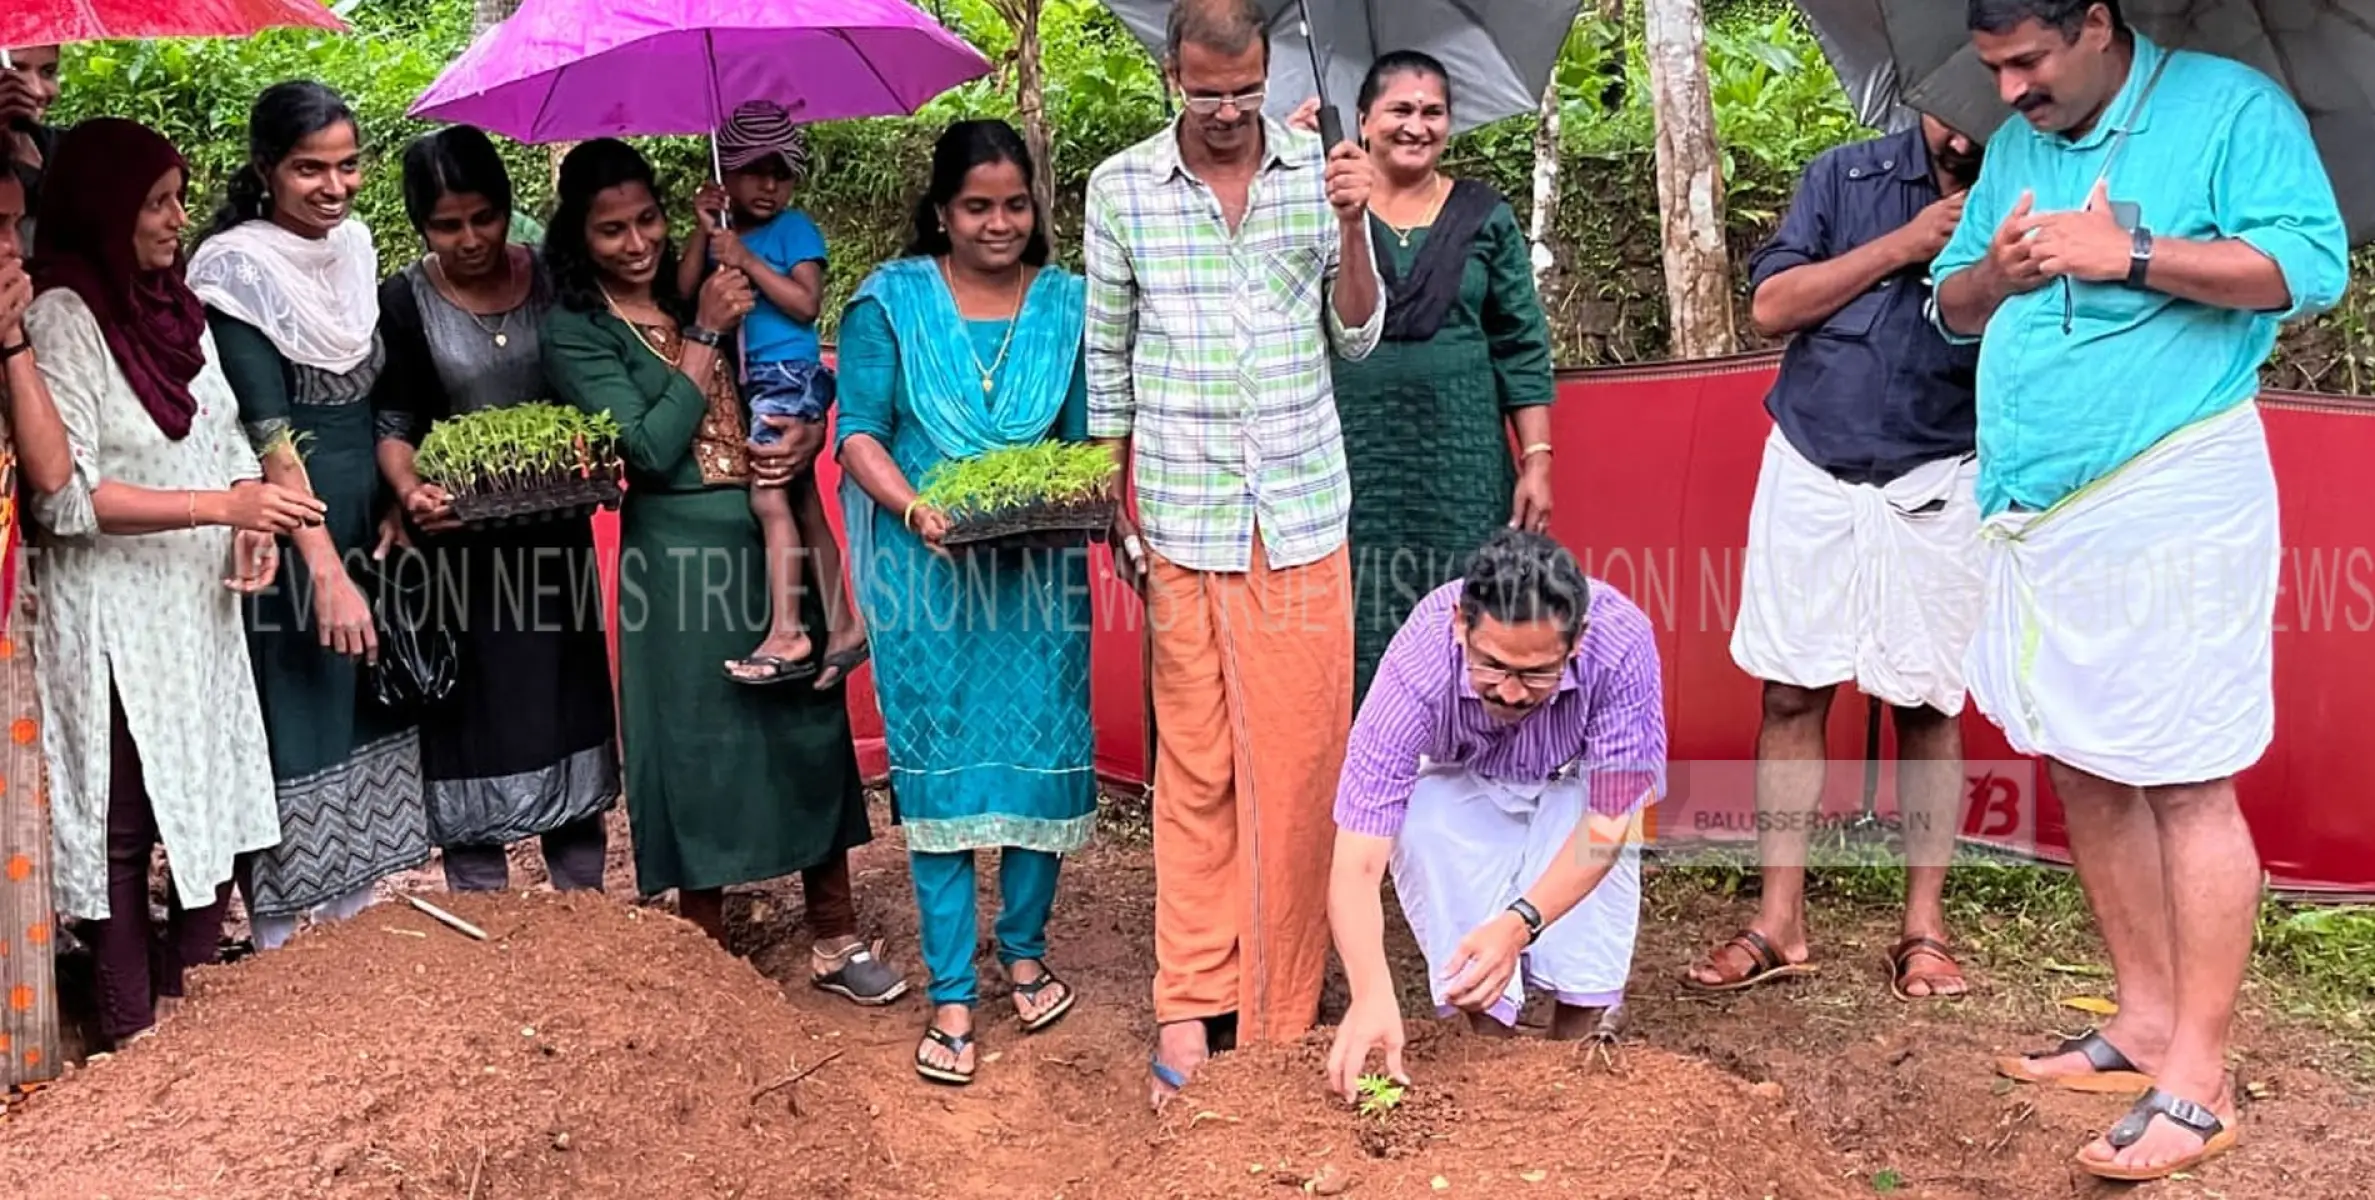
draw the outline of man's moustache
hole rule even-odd
[[[2051,104],[2053,100],[2051,94],[2040,91],[2033,91],[2025,94],[2014,102],[2013,107],[2018,111],[2025,114]]]

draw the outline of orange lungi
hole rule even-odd
[[[1156,1019],[1163,1023],[1235,1013],[1243,1041],[1285,1041],[1301,1036],[1316,1020],[1328,948],[1326,896],[1334,834],[1332,810],[1352,715],[1351,569],[1345,548],[1309,566],[1270,570],[1257,536],[1249,573],[1194,572],[1151,554],[1147,594],[1152,636],[1152,684],[1158,739],[1154,773],[1153,828],[1156,875]]]

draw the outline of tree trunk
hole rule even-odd
[[[1679,359],[1712,357],[1735,350],[1728,254],[1725,239],[1724,184],[1713,116],[1700,0],[1643,0],[1656,135],[1656,162],[1672,356]]]
[[[1054,166],[1052,160],[1052,141],[1045,114],[1043,65],[1039,29],[1043,0],[992,0],[994,7],[1012,29],[1016,38],[1015,77],[1017,108],[1023,127],[1023,134],[1035,166],[1034,197],[1051,242],[1057,237],[1054,225]]]
[[[474,36],[480,34],[512,15],[518,7],[519,0],[474,0],[474,11],[473,28]]]
[[[1555,71],[1540,100],[1534,151],[1532,206],[1530,226],[1530,259],[1537,293],[1544,293],[1544,304],[1548,305],[1547,290],[1556,261],[1552,245],[1559,205],[1559,162],[1561,118],[1559,81]]]

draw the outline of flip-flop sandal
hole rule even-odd
[[[2193,1170],[2233,1148],[2239,1140],[2239,1131],[2229,1127],[2206,1106],[2151,1088],[2103,1137],[2116,1151],[2133,1145],[2142,1139],[2156,1115],[2201,1138],[2202,1146],[2194,1154],[2156,1167],[2125,1167],[2088,1157],[2082,1149],[2075,1157],[2080,1168],[2101,1179],[2128,1182],[2150,1181]]]
[[[918,1075],[927,1080],[952,1086],[965,1086],[973,1082],[974,1072],[962,1069],[944,1068],[928,1061],[924,1056],[923,1044],[919,1043],[914,1062],[914,1067]],[[951,1056],[960,1060],[965,1050],[973,1045],[974,1039],[970,1034],[952,1034],[934,1025],[928,1025],[923,1040],[937,1045],[948,1051]]]
[[[816,675],[822,676],[825,671],[838,672],[829,682],[822,680],[816,685],[820,690],[843,683],[856,669],[870,658],[870,641],[850,649],[826,654]]]
[[[1887,956],[1891,991],[1898,1001],[1910,1003],[1922,1000],[1958,1001],[1968,995],[1969,984],[1958,961],[1946,944],[1937,939],[1917,935],[1903,938]],[[1918,976],[1911,976],[1908,969],[1914,956],[1926,953],[1946,963],[1946,968]],[[1917,978],[1930,984],[1934,990],[1926,996],[1915,996],[1906,990],[1906,984]],[[1935,990],[1939,983],[1950,978],[1964,984],[1964,991],[1944,993]]]
[[[2151,1077],[2138,1069],[2126,1055],[2102,1037],[2099,1031],[2091,1031],[2065,1040],[2052,1049],[1996,1058],[1995,1067],[1999,1075],[2020,1082],[2091,1094],[2122,1094],[2151,1089]],[[2033,1064],[2073,1053],[2083,1056],[2093,1071],[2050,1076],[2039,1073]]]
[[[722,671],[730,681],[748,686],[773,686],[813,676],[819,672],[818,665],[769,655],[753,655],[727,665]],[[763,669],[764,674],[746,674],[735,671],[737,666],[745,668],[757,667]]]
[[[1014,995],[1036,1005],[1041,993],[1051,986],[1063,987],[1063,994],[1054,1007],[1043,1012],[1035,1019],[1021,1022],[1022,1031],[1027,1034],[1034,1034],[1051,1027],[1063,1019],[1073,1007],[1078,995],[1071,986],[1041,964],[1042,975],[1028,984],[1014,984],[1012,988]]]
[[[1813,963],[1790,963],[1755,929],[1745,929],[1708,956],[1707,962],[1711,966],[1722,949],[1736,946],[1747,952],[1751,962],[1751,970],[1738,978],[1715,984],[1704,983],[1686,972],[1683,979],[1684,990],[1699,994],[1719,994],[1737,992],[1786,978],[1811,976],[1819,973],[1819,968]]]
[[[1159,1049],[1149,1058],[1150,1071],[1156,1081],[1169,1090],[1166,1094],[1155,1099],[1154,1104],[1158,1109],[1188,1087],[1191,1081],[1188,1075],[1162,1062]]]

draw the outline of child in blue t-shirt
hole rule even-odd
[[[741,325],[742,379],[754,443],[769,446],[783,434],[763,419],[769,416],[822,423],[834,399],[834,377],[823,365],[816,325],[822,302],[827,252],[822,234],[806,214],[787,207],[789,193],[806,168],[806,148],[799,130],[781,105],[759,100],[737,108],[716,136],[723,183],[705,184],[696,200],[697,219],[680,266],[682,294],[695,294],[706,272],[722,264],[748,275],[758,300]],[[772,614],[767,636],[747,658],[725,664],[728,677],[744,684],[771,685],[815,675],[818,689],[834,686],[868,657],[863,629],[843,590],[840,556],[812,470],[782,488],[752,486],[749,499],[764,536]],[[802,560],[813,563],[828,637],[821,665],[800,615]]]

